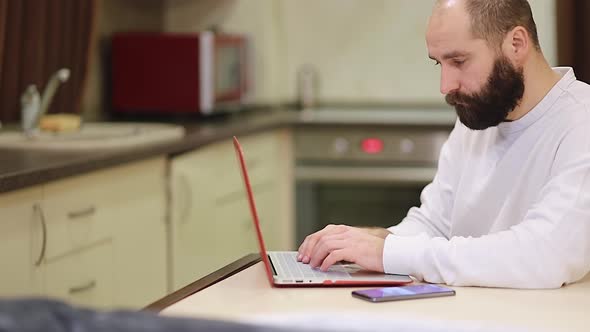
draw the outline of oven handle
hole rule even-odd
[[[427,184],[431,182],[436,173],[436,167],[352,167],[330,166],[297,166],[295,170],[296,180],[323,183],[381,183],[404,184]]]

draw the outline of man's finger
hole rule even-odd
[[[340,249],[332,251],[329,255],[328,254],[320,266],[320,270],[325,272],[326,271],[333,265],[338,262],[343,260],[352,261],[352,259],[346,255],[347,251],[349,251],[348,247],[343,249]]]
[[[310,260],[309,264],[313,267],[319,266],[324,261],[325,257],[329,255],[332,251],[346,247],[348,242],[344,239],[342,234],[333,234],[335,235],[324,236],[316,245],[310,256]]]
[[[350,227],[342,225],[329,225],[321,230],[306,237],[303,244],[300,247],[298,256],[298,260],[304,263],[309,263],[313,252],[318,241],[322,239],[323,237],[328,235],[342,233],[346,231]]]

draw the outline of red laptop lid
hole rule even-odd
[[[236,154],[240,166],[242,177],[248,198],[249,205],[257,236],[261,258],[264,263],[268,279],[271,285],[274,285],[274,282],[272,270],[263,239],[257,211],[249,178],[243,151],[238,139],[234,136],[233,141]]]

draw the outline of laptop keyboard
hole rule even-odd
[[[349,273],[343,272],[331,272],[333,271],[324,272],[311,268],[310,264],[305,264],[297,261],[297,252],[272,252],[270,254],[272,262],[279,276],[286,278],[300,279],[319,278],[325,278],[328,276],[331,278],[338,278],[340,279],[350,277]]]

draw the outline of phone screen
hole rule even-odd
[[[450,296],[455,295],[455,291],[452,289],[447,287],[431,284],[422,284],[418,285],[413,285],[372,289],[365,290],[353,291],[352,295],[359,298],[373,302],[378,302],[399,300],[421,298],[445,296]]]

